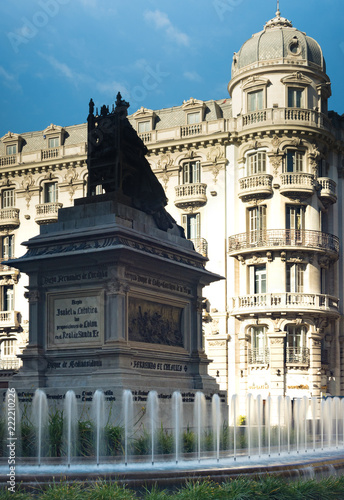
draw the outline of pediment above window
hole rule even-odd
[[[267,87],[272,82],[268,79],[262,77],[254,76],[248,79],[243,86],[243,90],[247,90],[256,88]]]
[[[296,72],[292,74],[285,77],[281,79],[281,83],[288,85],[292,84],[304,86],[308,86],[312,84],[312,80],[304,75],[300,72]]]

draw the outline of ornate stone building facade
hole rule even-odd
[[[228,393],[286,395],[293,397],[344,394],[342,312],[343,294],[343,258],[341,250],[344,235],[342,202],[343,196],[342,178],[344,146],[344,123],[340,117],[327,109],[331,86],[321,48],[316,41],[297,29],[278,13],[261,31],[248,40],[234,56],[228,98],[208,101],[189,99],[179,106],[160,110],[138,109],[129,119],[148,148],[148,159],[169,200],[168,211],[184,229],[198,251],[209,258],[208,269],[226,278],[206,288],[203,314],[204,348],[212,360],[210,372]],[[38,232],[40,224],[54,223],[59,207],[72,205],[74,199],[86,195],[87,126],[81,124],[63,128],[52,124],[43,131],[21,134],[7,133],[0,141],[0,222],[2,258],[19,257],[24,251],[21,243]],[[28,301],[38,300],[25,294],[26,277],[3,264],[1,268],[1,302],[0,311],[1,371],[3,384],[20,362],[16,355],[23,349],[27,337]]]

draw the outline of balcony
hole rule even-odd
[[[208,256],[208,244],[206,239],[202,238],[197,238],[195,239],[191,239],[194,245],[195,251],[207,258]]]
[[[272,187],[272,183],[273,177],[267,174],[252,175],[254,176],[245,177],[239,180],[240,185],[239,190],[239,198],[243,200],[243,201],[247,201],[251,198],[263,198],[267,197],[271,195],[273,191]]]
[[[20,368],[22,363],[20,359],[16,357],[9,357],[11,358],[6,358],[0,359],[0,370],[16,370]]]
[[[17,163],[17,155],[9,155],[0,158],[0,166],[6,166],[13,165]]]
[[[138,134],[141,140],[145,143],[150,143],[152,140],[152,133],[150,132],[146,132],[144,133],[140,133]]]
[[[36,205],[36,213],[35,222],[40,225],[45,224],[56,222],[58,219],[58,211],[63,205],[62,203],[54,202],[46,203]]]
[[[292,198],[304,199],[310,197],[315,191],[315,179],[313,174],[306,173],[300,172],[295,173],[285,173],[281,174],[280,179],[280,193],[287,197]]]
[[[6,329],[7,328],[11,329],[15,329],[19,327],[20,325],[20,313],[17,311],[10,310],[12,311],[0,311],[0,328]]]
[[[60,147],[56,147],[58,148],[54,148],[43,150],[41,150],[41,160],[44,160],[57,158],[61,156],[60,153]]]
[[[336,188],[336,183],[332,180],[329,178],[324,177],[320,177],[319,179],[318,177],[318,182],[321,189],[320,190],[318,195],[322,202],[326,205],[336,203],[337,199]]]
[[[203,123],[195,123],[197,124],[193,124],[182,126],[180,129],[180,134],[181,138],[191,137],[194,136],[202,134],[203,129],[202,124]]]
[[[263,230],[243,233],[229,237],[228,242],[228,251],[231,256],[242,254],[249,253],[253,250],[265,251],[274,249],[278,250],[297,249],[313,250],[319,252],[325,253],[333,259],[337,259],[339,255],[339,240],[336,236],[318,231],[306,230],[278,229],[272,229],[270,230]]]
[[[251,348],[253,349],[248,349],[248,364],[253,365],[268,365],[270,360],[270,352],[268,348],[263,349],[259,348]]]
[[[249,113],[242,116],[240,120],[238,117],[237,130],[239,131],[262,126],[267,127],[284,126],[289,125],[295,127],[306,127],[319,128],[327,130],[331,130],[331,123],[327,116],[318,111],[308,109],[296,108],[268,108],[265,109]]]
[[[177,207],[182,209],[189,208],[199,208],[207,203],[206,189],[207,185],[200,183],[196,183],[192,184],[186,184],[180,185],[175,187],[176,198],[174,203]]]
[[[0,230],[7,229],[14,229],[18,227],[20,223],[19,216],[19,209],[13,208],[2,208],[4,209],[0,209]]]
[[[310,313],[324,315],[327,317],[336,318],[339,316],[339,299],[328,295],[321,294],[290,292],[283,292],[279,293],[252,294],[243,296],[233,297],[233,308],[231,314],[238,317],[247,315],[251,316],[255,314],[267,314],[276,313],[280,314],[293,313],[297,314]]]
[[[289,365],[295,366],[296,365],[304,365],[308,366],[309,364],[309,348],[299,347],[297,348],[286,348],[286,364]]]

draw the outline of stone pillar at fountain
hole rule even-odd
[[[273,398],[277,398],[279,395],[284,396],[285,392],[285,366],[284,362],[285,340],[286,333],[281,331],[275,331],[267,334],[269,339],[270,353],[270,393]]]

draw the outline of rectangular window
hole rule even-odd
[[[187,239],[194,240],[199,239],[200,237],[200,215],[201,214],[198,213],[194,214],[182,215],[182,225],[184,229],[185,233]]]
[[[15,193],[14,189],[6,189],[2,191],[2,208],[11,208],[15,206]]]
[[[55,182],[44,183],[44,203],[50,203],[57,202],[57,183]]]
[[[52,137],[48,139],[48,148],[50,149],[59,147],[59,137]]]
[[[12,311],[14,308],[14,296],[13,285],[6,285],[2,287],[2,310],[5,311]]]
[[[248,112],[252,112],[260,110],[264,109],[263,108],[263,90],[258,90],[260,91],[251,92],[247,94],[248,104]]]
[[[303,170],[303,158],[304,156],[302,152],[289,150],[287,151],[286,162],[286,172],[291,172],[289,173],[298,172],[302,172]]]
[[[292,293],[304,293],[304,278],[305,266],[304,264],[300,264],[288,263],[286,267],[286,291]]]
[[[255,294],[259,294],[266,293],[266,266],[264,265],[262,266],[255,266],[254,271],[254,276],[255,280],[254,285],[254,292]]]
[[[142,133],[149,132],[151,129],[150,121],[146,121],[142,122],[139,122],[138,125],[138,133]]]
[[[302,99],[303,95],[303,89],[294,88],[290,87],[289,89],[288,87],[288,107],[299,108],[301,108],[303,105]]]
[[[304,229],[305,225],[305,207],[301,205],[286,205],[286,229],[295,230],[300,231]]]
[[[17,342],[13,339],[8,339],[10,340],[4,340],[2,343],[2,356],[5,357],[14,357],[15,355],[15,342]]]
[[[187,124],[191,125],[192,124],[200,123],[200,112],[197,112],[193,113],[188,113],[187,116]]]
[[[17,145],[9,145],[7,146],[6,147],[6,154],[9,155],[15,155],[17,152]]]
[[[250,243],[256,243],[260,241],[265,237],[266,223],[266,205],[260,205],[262,206],[255,207],[248,210],[249,221],[249,225]]]
[[[185,163],[182,168],[182,172],[183,178],[182,176],[183,184],[201,183],[200,182],[201,173],[200,170],[200,162],[198,161],[192,161],[194,162]]]
[[[3,260],[7,260],[13,258],[14,258],[14,235],[7,235],[9,236],[4,236],[2,239],[2,258]]]
[[[258,152],[248,156],[248,175],[255,175],[257,174],[266,172],[266,152]]]

